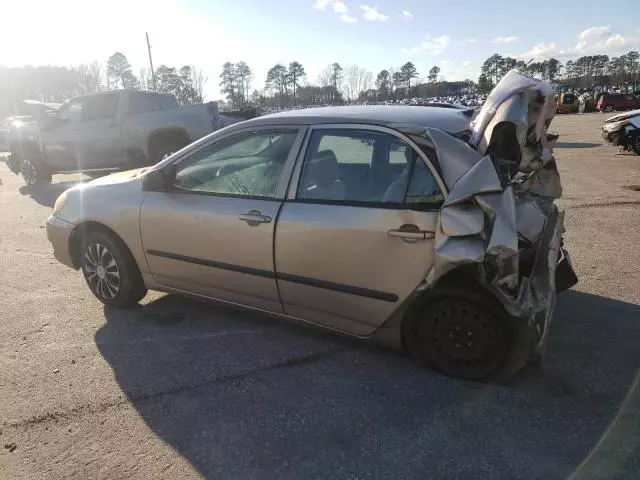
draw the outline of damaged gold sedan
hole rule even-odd
[[[406,348],[417,361],[453,376],[482,381],[505,381],[530,361],[540,361],[544,355],[557,293],[577,282],[567,252],[562,248],[563,216],[554,203],[562,192],[553,154],[554,136],[546,132],[555,111],[553,93],[547,84],[512,71],[496,87],[471,127],[466,112],[435,107],[385,106],[316,108],[275,114],[233,125],[196,142],[149,169],[111,175],[68,190],[59,197],[46,227],[57,260],[82,271],[91,292],[107,306],[126,307],[136,304],[150,289],[208,298]]]

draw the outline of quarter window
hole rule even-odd
[[[196,153],[192,157],[181,163],[175,179],[175,187],[182,190],[203,193],[270,198],[274,198],[283,168],[297,134],[297,131],[270,131],[260,133],[240,134],[213,144]]]

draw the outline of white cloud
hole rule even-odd
[[[554,42],[544,43],[546,42],[540,42],[533,46],[531,50],[520,54],[516,55],[516,57],[526,60],[532,59],[539,59],[552,56],[558,52],[556,43]]]
[[[450,36],[443,35],[432,39],[428,39],[420,44],[420,49],[431,55],[438,55],[444,51],[448,47],[451,42]]]
[[[345,23],[357,23],[357,17],[348,14],[348,8],[344,2],[340,0],[317,0],[313,7],[314,8],[320,10],[325,10],[326,6],[330,6],[334,13],[340,14],[340,20]]]
[[[355,23],[357,22],[357,18],[348,14],[349,13],[343,13],[340,17],[341,21],[345,22],[346,23]]]
[[[324,10],[329,3],[331,3],[331,0],[316,0],[316,2],[313,6],[314,9],[323,10]]]
[[[464,66],[469,66],[473,63],[472,62],[467,60],[468,61],[463,61],[462,64]]]
[[[406,20],[410,20],[414,18],[414,15],[410,12],[406,10],[403,10],[400,15],[401,18]]]
[[[344,14],[348,13],[348,9],[346,6],[343,2],[339,0],[335,0],[332,5],[333,11],[337,13]]]
[[[475,43],[476,41],[476,39],[474,38],[469,38],[465,41],[467,41],[467,43]]]
[[[513,43],[518,42],[519,38],[515,36],[500,36],[502,37],[497,37],[491,40],[491,43]]]
[[[389,17],[388,15],[382,14],[377,11],[376,8],[366,5],[360,5],[360,7],[363,11],[365,20],[370,21],[386,21]]]
[[[579,34],[577,43],[571,50],[572,53],[579,54],[600,53],[605,52],[618,51],[624,48],[628,48],[633,45],[637,45],[640,41],[636,38],[625,36],[619,33],[612,33],[610,26],[595,26],[584,30]]]
[[[453,62],[449,60],[442,60],[440,63],[443,65],[449,65],[453,64]]]

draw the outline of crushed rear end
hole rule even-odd
[[[435,240],[435,263],[427,278],[427,284],[433,285],[448,272],[465,265],[475,265],[478,279],[501,303],[511,316],[526,319],[535,336],[534,355],[544,349],[557,294],[578,282],[568,252],[563,248],[564,214],[558,210],[555,200],[561,197],[562,190],[552,146],[559,137],[546,132],[555,114],[555,95],[550,85],[512,70],[495,87],[472,125],[471,137],[467,143],[438,129],[411,132],[415,136],[430,140],[442,160],[440,170],[449,192],[439,216]]]

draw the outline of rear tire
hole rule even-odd
[[[433,367],[450,376],[469,380],[493,383],[502,383],[507,381],[525,366],[531,353],[532,334],[526,320],[509,316],[497,301],[487,294],[471,295],[467,292],[444,292],[434,296],[417,312],[405,319],[403,323],[403,339],[410,353],[419,364]]]
[[[613,112],[614,110],[613,106],[609,105],[606,105],[603,110],[603,112]]]
[[[86,282],[92,292],[103,304],[117,308],[128,308],[137,304],[146,294],[147,290],[135,260],[124,243],[116,237],[106,232],[93,230],[89,232],[81,241],[80,265]]]
[[[31,186],[46,184],[52,183],[52,175],[49,169],[41,162],[32,159],[22,158],[20,165],[20,170],[26,185]]]

